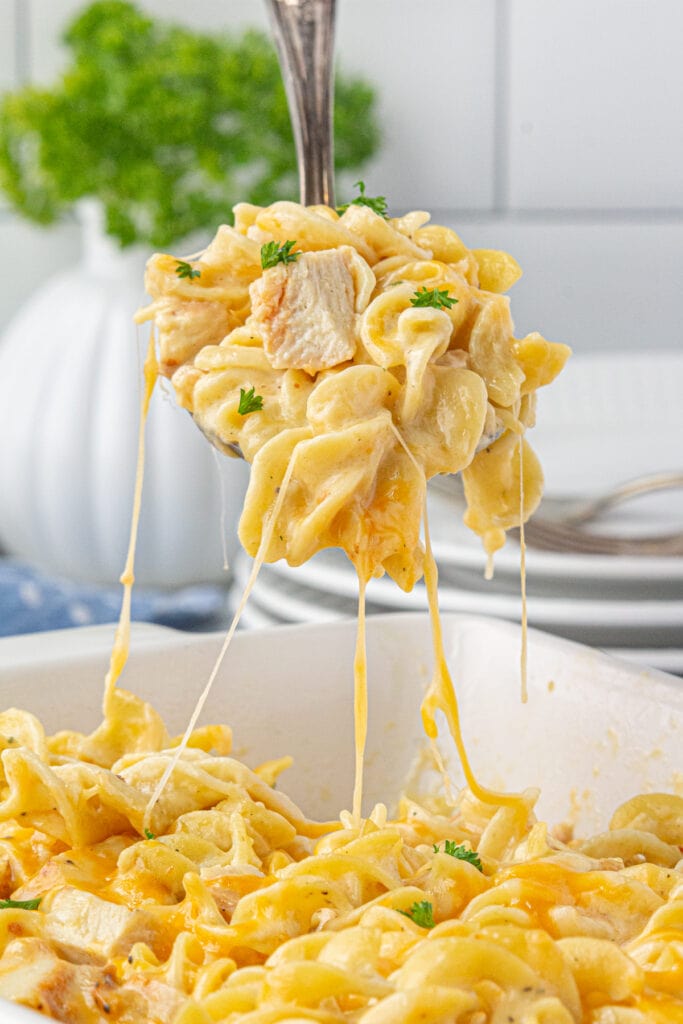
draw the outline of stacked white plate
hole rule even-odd
[[[538,425],[529,436],[545,470],[547,498],[593,496],[634,477],[658,472],[683,471],[683,354],[671,352],[574,356],[560,379],[539,400]],[[683,557],[593,555],[528,549],[526,563],[529,624],[552,633],[612,651],[657,668],[683,673]],[[521,615],[519,546],[511,540],[496,557],[494,579],[484,580],[485,557],[478,539],[462,525],[462,499],[457,485],[430,487],[430,528],[440,573],[440,603],[443,610],[495,616],[519,622]],[[296,570],[282,562],[263,567],[243,619],[244,626],[257,627],[280,622],[322,622],[356,615],[357,583],[353,568],[339,550],[326,550]],[[632,535],[683,530],[683,489],[636,499],[601,519],[595,529]],[[405,595],[389,578],[370,582],[367,595],[369,613],[426,608],[424,585]],[[233,600],[240,594],[250,569],[246,558],[237,564]]]

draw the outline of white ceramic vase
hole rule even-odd
[[[78,209],[83,228],[82,264],[49,280],[13,319],[0,342],[0,544],[10,553],[29,560],[45,571],[83,581],[111,584],[118,580],[125,559],[132,507],[143,361],[149,333],[132,322],[133,312],[146,301],[142,282],[146,250],[121,250],[104,234],[100,204],[88,200]],[[188,415],[176,407],[168,386],[161,380],[153,396],[147,428],[147,456],[135,580],[144,585],[175,587],[192,583],[225,580],[223,549],[231,555],[237,546],[236,525],[247,481],[246,465],[215,455]]]

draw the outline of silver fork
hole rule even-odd
[[[546,550],[593,554],[674,556],[683,554],[683,529],[669,534],[630,536],[602,534],[583,529],[583,525],[596,519],[609,509],[637,496],[664,490],[683,488],[683,473],[671,472],[646,475],[627,482],[602,495],[587,499],[545,498],[540,508],[540,514],[532,517],[524,528],[525,543],[531,547]],[[518,538],[519,530],[510,533]]]

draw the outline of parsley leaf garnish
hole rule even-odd
[[[156,838],[156,835],[150,830],[145,828],[144,833],[145,837],[149,840],[152,840]]]
[[[429,290],[424,286],[416,291],[410,301],[412,306],[417,307],[431,307],[436,309],[451,308],[454,304],[458,302],[458,299],[449,297],[447,288],[442,290],[436,288]]]
[[[27,900],[18,900],[6,899],[0,900],[0,909],[14,908],[32,910],[38,909],[41,901],[41,897]]]
[[[337,207],[337,213],[342,214],[352,205],[367,206],[380,216],[387,220],[387,201],[385,196],[370,197],[365,195],[365,184],[361,179],[353,184],[359,189],[360,195],[347,203]]]
[[[263,397],[255,394],[255,388],[252,386],[248,391],[240,387],[240,397],[238,409],[238,413],[243,416],[255,411],[260,411],[263,407]]]
[[[175,271],[179,278],[192,280],[201,276],[201,271],[193,268],[189,262],[183,261],[177,261]]]
[[[476,851],[469,849],[463,845],[458,845],[455,841],[446,839],[444,843],[444,853],[455,858],[466,861],[476,867],[479,871],[483,872],[482,863]],[[435,843],[433,847],[435,853],[440,852],[439,846]]]
[[[409,911],[398,911],[413,920],[418,926],[429,929],[433,928],[435,925],[433,914],[433,906],[431,902],[425,900],[414,902]]]
[[[295,261],[300,253],[291,251],[296,242],[295,240],[286,240],[281,247],[277,241],[268,242],[261,246],[261,264],[263,269],[267,269],[275,266],[279,263],[287,264]]]

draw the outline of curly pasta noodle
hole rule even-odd
[[[624,1024],[683,1021],[683,797],[659,795],[636,797],[617,810],[606,832],[587,840],[562,842],[533,817],[536,790],[525,792],[515,807],[479,801],[465,789],[453,806],[438,798],[419,804],[404,797],[393,821],[380,804],[359,826],[345,813],[336,825],[311,823],[273,784],[286,761],[251,770],[230,756],[230,731],[223,726],[196,730],[156,808],[146,837],[142,824],[149,795],[173,753],[174,745],[154,710],[123,690],[125,698],[105,732],[125,735],[129,752],[114,760],[102,728],[89,737],[70,732],[47,738],[33,715],[15,711],[0,716],[5,794],[0,807],[0,844],[5,892],[18,900],[41,899],[39,909],[8,908],[0,913],[0,993],[68,1022],[113,1021],[162,1024],[271,1024],[275,1022],[494,1022]],[[427,902],[432,912],[421,924],[414,909]],[[477,850],[479,863],[459,859]]]
[[[209,437],[229,454],[237,446],[253,467],[239,531],[244,548],[255,556],[268,515],[292,456],[297,460],[296,478],[281,510],[264,558],[299,565],[323,547],[342,547],[364,579],[386,572],[406,591],[422,576],[423,552],[419,534],[425,481],[438,474],[462,472],[469,507],[465,518],[492,553],[503,544],[505,531],[532,513],[541,498],[542,474],[537,460],[525,441],[523,504],[521,510],[518,447],[526,427],[534,424],[535,390],[553,380],[564,364],[570,349],[534,334],[515,340],[506,291],[522,272],[507,253],[467,249],[452,229],[428,224],[429,215],[416,212],[388,222],[365,206],[350,206],[340,218],[333,209],[280,202],[266,208],[237,205],[234,227],[222,226],[211,244],[192,265],[197,278],[178,277],[178,259],[160,254],[149,262],[145,284],[154,302],[138,314],[138,322],[153,319],[159,332],[160,370],[171,377],[178,399]],[[261,245],[295,240],[298,259],[262,270]],[[449,308],[416,307],[411,303],[419,289],[445,292],[452,304]],[[251,388],[262,398],[262,409],[245,416],[239,412],[240,391]],[[398,428],[409,452],[396,439]]]
[[[116,685],[127,651],[125,608],[106,686],[103,723],[89,736],[69,730],[49,737],[30,713],[11,709],[0,716],[0,877],[6,905],[0,914],[0,994],[70,1024],[305,1024],[640,1024],[683,1021],[683,797],[661,794],[633,798],[616,811],[607,831],[584,841],[554,833],[533,816],[537,792],[493,793],[480,786],[468,768],[438,622],[436,573],[423,506],[427,480],[436,473],[463,472],[470,524],[491,554],[504,541],[504,530],[525,520],[541,496],[541,469],[522,435],[533,423],[535,390],[559,373],[569,351],[534,334],[515,341],[504,291],[518,276],[517,264],[505,254],[466,248],[456,234],[416,212],[388,222],[363,206],[351,206],[340,218],[334,210],[279,202],[268,208],[237,206],[234,228],[222,227],[209,248],[191,263],[157,255],[149,264],[147,282],[159,338],[159,365],[203,430],[225,451],[240,450],[253,466],[240,532],[250,554],[299,564],[325,545],[343,547],[357,568],[361,586],[359,643],[356,654],[357,770],[354,810],[327,824],[310,821],[275,785],[287,759],[250,769],[231,756],[231,733],[226,726],[205,726],[173,740],[153,707]],[[360,793],[366,698],[362,617],[365,582],[385,571],[407,590],[424,572],[432,615],[437,670],[421,707],[427,736],[436,737],[435,711],[445,711],[469,784],[456,798],[402,799],[392,820],[380,804],[363,820]],[[294,264],[261,268],[261,245],[296,240]],[[413,304],[418,289],[437,290],[454,300],[438,309]],[[240,413],[243,394],[253,388],[263,407]],[[145,401],[149,401],[157,364],[150,350]],[[123,577],[132,586],[132,555]]]

